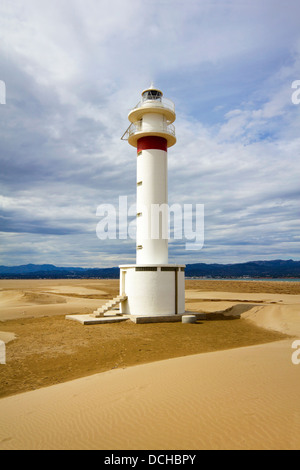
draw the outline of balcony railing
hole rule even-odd
[[[152,130],[143,126],[143,122],[139,121],[138,122],[132,123],[127,130],[127,134],[123,136],[123,138],[127,139],[131,136],[137,133],[142,132],[151,132],[156,133],[154,132],[166,133],[175,136],[175,126],[172,124],[168,124],[164,123],[163,125],[156,129],[152,131]]]
[[[142,99],[137,105],[134,109],[148,107],[156,107],[165,108],[171,110],[174,114],[175,112],[175,104],[170,100],[166,98],[162,97],[158,99],[145,99],[147,100]]]

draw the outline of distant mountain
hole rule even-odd
[[[250,277],[253,278],[300,278],[300,261],[286,260],[275,260],[271,261],[256,261],[234,264],[207,264],[203,263],[189,264],[186,267],[186,277],[194,277],[225,278],[223,279]],[[12,267],[0,266],[0,279],[44,279],[89,278],[112,279],[119,279],[119,268],[115,267],[109,268],[91,268],[69,267],[58,267],[49,264],[39,265],[30,264],[26,265]]]
[[[0,279],[40,279],[44,278],[49,279],[72,278],[119,278],[119,268],[103,268],[98,269],[74,267],[58,267],[49,264],[41,265],[27,264],[29,265],[16,266],[12,267],[0,266]]]
[[[6,274],[10,273],[15,274],[24,274],[40,272],[40,271],[45,272],[53,271],[58,270],[66,270],[70,269],[74,270],[83,270],[83,268],[59,268],[55,266],[50,264],[38,265],[31,264],[27,264],[27,265],[16,266],[12,267],[0,266],[0,274]]]
[[[265,278],[292,278],[290,277],[300,278],[300,261],[286,260],[275,260],[271,261],[254,261],[243,263],[221,265],[223,264],[205,264],[203,263],[187,265],[186,272],[187,277],[201,277],[224,278],[237,278],[242,277]]]

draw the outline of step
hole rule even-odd
[[[118,317],[103,317],[99,318],[92,315],[86,314],[75,314],[71,315],[66,315],[65,319],[76,321],[84,325],[104,324],[111,323],[117,323],[126,321],[130,318],[128,316]]]
[[[127,296],[125,295],[119,295],[112,300],[107,302],[107,303],[93,312],[93,315],[98,318],[104,316],[104,314],[122,302],[127,300]]]

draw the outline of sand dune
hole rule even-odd
[[[296,449],[300,447],[300,424],[299,373],[292,364],[290,358],[290,341],[284,341],[266,345],[179,358],[100,374],[36,391],[0,400],[1,427],[0,432],[0,449],[253,449]]]
[[[102,373],[61,384],[1,399],[0,404],[0,449],[163,449],[300,449],[300,366],[292,363],[292,344],[295,338],[300,339],[300,296],[296,293],[292,295],[261,292],[252,293],[234,292],[214,291],[188,292],[187,303],[190,308],[201,308],[209,312],[232,306],[246,319],[260,326],[289,334],[292,338],[267,344],[202,354],[166,360]],[[36,309],[39,315],[47,308],[60,309],[64,307],[79,308],[84,299],[64,297],[67,303],[61,304],[30,306],[30,314]]]
[[[278,305],[266,306],[262,306],[255,308],[248,312],[243,313],[242,317],[253,322],[258,326],[275,331],[279,331],[285,334],[300,338],[300,306],[298,302],[293,304]]]
[[[111,289],[107,291],[94,288],[94,282],[92,280],[90,286],[85,287],[77,281],[72,281],[64,285],[60,285],[58,281],[2,281],[0,283],[0,321],[22,318],[47,316],[60,314],[63,315],[75,313],[91,313],[105,302],[104,296],[109,295]],[[99,282],[95,285],[99,286]]]
[[[65,285],[67,286],[61,285],[63,286],[48,287],[46,288],[48,292],[53,292],[56,294],[63,294],[68,295],[83,296],[98,295],[96,296],[105,295],[107,291],[95,289],[91,288],[93,287],[86,288],[88,287],[79,286]]]

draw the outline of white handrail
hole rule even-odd
[[[143,122],[139,121],[138,121],[130,125],[127,131],[129,136],[133,135],[136,133],[146,131],[143,127]],[[172,124],[165,124],[165,123],[158,129],[155,130],[161,132],[170,134],[175,136],[175,126]],[[147,130],[148,132],[152,130]]]
[[[134,109],[151,106],[152,107],[160,107],[168,109],[175,113],[175,104],[170,100],[166,98],[159,98],[161,99],[153,100],[141,100],[135,108],[132,109]]]

